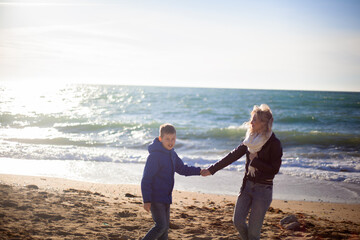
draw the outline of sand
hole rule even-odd
[[[101,184],[75,181],[57,178],[9,175],[0,175],[0,239],[141,239],[153,225],[152,216],[142,208],[142,202],[140,186],[136,185]],[[261,235],[261,239],[360,239],[360,204],[348,204],[313,202],[274,200],[266,215]],[[236,196],[218,195],[179,191],[173,191],[174,202],[171,206],[171,223],[169,233],[169,239],[239,239],[231,220]],[[280,220],[292,214],[297,218],[298,224],[296,230],[288,230],[280,224]]]

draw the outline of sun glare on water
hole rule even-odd
[[[27,142],[33,139],[54,139],[64,137],[54,126],[57,122],[61,122],[65,119],[75,119],[77,115],[88,116],[92,112],[87,108],[82,108],[79,112],[79,106],[84,101],[82,94],[75,85],[32,83],[20,83],[12,84],[4,84],[0,85],[0,110],[4,118],[1,124],[3,128],[0,135],[1,137],[10,141],[22,139]]]
[[[78,102],[72,97],[74,89],[66,85],[59,84],[29,83],[17,83],[15,84],[9,84],[3,85],[3,91],[0,98],[2,103],[0,109],[1,107],[2,112],[8,112],[12,114],[17,114],[22,115],[35,116],[69,112],[74,107],[78,105]]]

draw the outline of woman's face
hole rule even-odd
[[[251,119],[250,125],[251,123],[251,128],[252,132],[258,133],[262,131],[263,127],[263,122],[261,122],[260,118],[258,118],[257,114],[254,114]]]

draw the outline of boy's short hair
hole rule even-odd
[[[171,124],[168,123],[161,125],[159,129],[159,134],[162,138],[165,134],[176,134],[176,130],[174,126]]]

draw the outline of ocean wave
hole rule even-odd
[[[20,144],[16,142],[12,142],[0,141],[1,145],[0,150],[2,158],[21,159],[44,160],[58,160],[71,161],[78,160],[100,162],[109,162],[132,163],[144,163],[148,154],[147,150],[137,150],[122,148],[99,148],[84,146],[79,146],[75,147],[67,145],[52,145],[30,144]]]
[[[197,140],[202,139],[206,140],[215,139],[215,140],[222,139],[240,139],[244,138],[246,131],[246,129],[242,127],[229,127],[227,128],[212,128],[208,130],[206,129],[196,130],[190,129],[191,128],[185,130],[185,133],[180,133],[178,134],[179,138],[188,140],[195,139]]]
[[[205,134],[205,136],[211,138],[215,138],[215,139],[219,138],[224,139],[222,138],[235,139],[239,139],[243,138],[246,132],[246,129],[242,127],[229,127],[227,128],[215,128],[208,130]]]
[[[62,115],[32,114],[27,115],[15,113],[16,114],[5,113],[0,114],[0,126],[5,127],[15,128],[34,127],[42,127],[40,128],[48,127],[52,127],[55,125],[67,124],[69,125],[74,124],[77,122],[85,122],[89,120],[87,118],[71,116]]]
[[[111,122],[95,123],[82,123],[78,122],[80,123],[74,123],[68,124],[70,123],[59,124],[55,124],[53,127],[62,132],[69,133],[77,132],[78,133],[99,132],[106,130],[114,130],[126,128],[138,128],[139,126],[138,124],[130,123]]]
[[[315,131],[311,132],[286,131],[285,131],[276,132],[277,137],[281,140],[283,146],[297,146],[312,145],[326,147],[346,147],[353,148],[359,150],[360,142],[360,136],[356,134],[355,135],[351,134],[339,133],[319,132]]]
[[[292,176],[308,178],[319,180],[342,182],[360,184],[360,174],[358,173],[337,172],[325,171],[318,169],[311,170],[305,171],[301,168],[291,167],[287,167],[289,168],[282,168],[280,169],[280,173]]]
[[[121,129],[128,129],[133,130],[137,129],[144,130],[144,131],[150,129],[158,129],[159,127],[162,123],[155,121],[154,121],[147,123],[128,122],[112,121],[104,121],[102,122],[83,122],[67,123],[63,123],[55,124],[54,127],[55,128],[60,131],[69,133],[74,132],[86,133],[91,132],[98,132],[106,130],[111,130],[115,131]]]
[[[327,172],[336,172],[340,173],[341,172],[356,173],[360,173],[360,167],[358,163],[360,159],[354,160],[355,161],[349,160],[326,159],[319,160],[319,159],[313,160],[315,159],[294,158],[296,159],[290,158],[283,158],[282,165],[281,167],[284,169],[299,168],[306,171],[319,170]]]
[[[335,151],[332,149],[327,149],[327,150],[319,152],[295,152],[296,156],[297,157],[303,159],[315,159],[313,160],[322,159],[320,160],[327,159],[335,159],[340,161],[346,159],[360,159],[360,152],[354,151],[350,151],[346,152],[339,150]]]
[[[36,139],[14,138],[11,138],[7,139],[3,139],[6,141],[21,143],[30,144],[50,145],[62,145],[77,146],[81,147],[83,146],[90,147],[104,147],[105,145],[106,144],[87,141],[75,141],[65,138],[42,139]]]
[[[75,161],[77,160],[99,162],[130,163],[145,163],[148,153],[145,146],[134,149],[122,147],[90,147],[84,143],[85,146],[61,145],[69,141],[65,139],[56,139],[57,142],[46,146],[47,140],[40,144],[36,140],[32,142],[26,141],[22,144],[17,138],[16,142],[8,141],[0,141],[1,145],[0,149],[2,158],[26,159],[41,160],[54,160]],[[360,169],[359,165],[360,157],[346,158],[319,158],[309,158],[304,156],[294,157],[288,157],[288,155],[296,155],[296,152],[285,153],[280,171],[280,173],[295,176],[334,181],[356,183],[360,183]],[[185,151],[179,151],[178,154],[183,160],[185,164],[206,168],[221,159],[216,153],[209,155],[201,155],[195,156]],[[226,170],[244,172],[245,162],[243,157],[227,167]]]
[[[359,151],[360,141],[360,135],[356,134],[326,132],[310,131],[312,132],[289,131],[278,131],[277,132],[275,128],[274,132],[281,142],[283,147],[310,146],[315,146],[324,148],[328,147],[335,148],[346,148],[351,149]],[[231,127],[227,128],[213,128],[209,130],[205,130],[196,132],[189,132],[185,134],[180,134],[179,137],[189,140],[210,140],[218,141],[216,140],[233,141],[239,143],[245,138],[246,128],[244,127]]]
[[[306,115],[304,116],[286,116],[277,118],[276,121],[277,123],[290,124],[296,124],[313,123],[318,123],[319,121],[317,117],[313,116]]]
[[[57,123],[49,127],[34,127],[4,128],[2,139],[24,143],[40,144],[59,145],[89,146],[93,147],[114,146],[124,146],[129,147],[133,145],[136,147],[143,147],[154,139],[158,134],[158,129],[161,124],[160,122],[154,121],[147,123],[125,122],[116,121],[108,122],[88,122],[82,123],[83,122],[64,123]],[[280,140],[284,148],[295,147],[318,147],[325,151],[328,148],[340,150],[345,149],[348,153],[356,156],[360,149],[360,135],[344,133],[311,131],[310,132],[292,131],[273,131]],[[199,146],[216,146],[220,148],[226,149],[229,145],[234,146],[241,143],[245,136],[246,130],[245,126],[236,127],[232,126],[224,128],[194,128],[191,126],[179,126],[177,135],[179,147],[183,147],[189,149]],[[44,137],[36,137],[32,136],[20,137],[32,129],[34,135],[42,133]],[[327,153],[322,154],[316,153],[311,158],[323,158]]]

